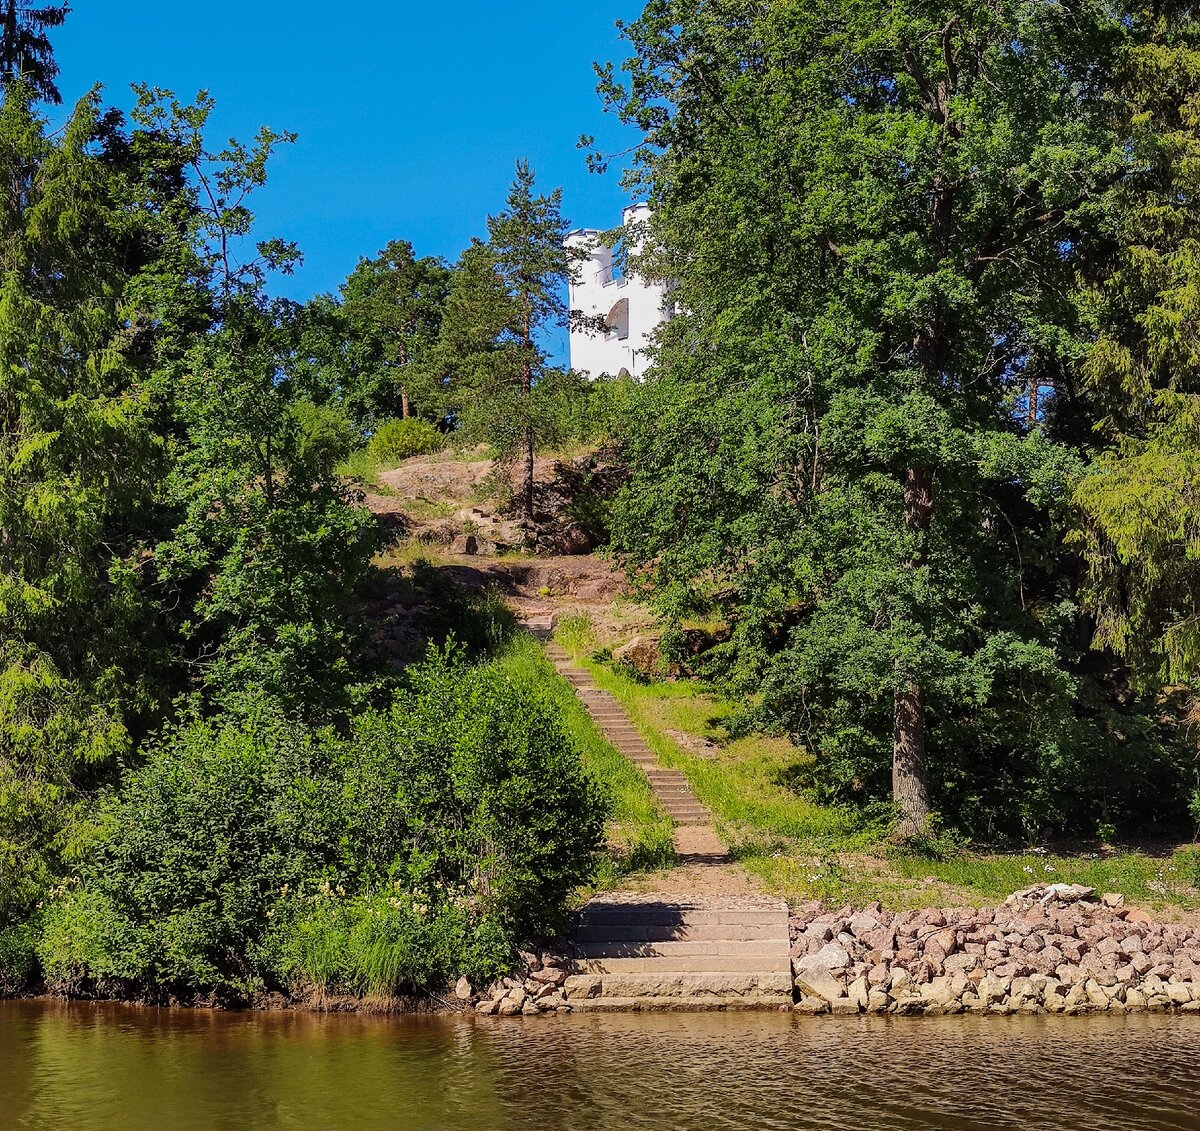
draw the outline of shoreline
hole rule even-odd
[[[718,992],[706,989],[704,974],[665,974],[654,998],[603,995],[604,982],[621,976],[579,971],[570,942],[520,949],[520,965],[507,976],[478,991],[465,977],[442,993],[357,997],[310,990],[293,996],[270,991],[233,1006],[210,1000],[159,1002],[89,995],[11,994],[6,999],[222,1012],[387,1015],[463,1015],[509,1017],[631,1012],[772,1011],[818,1016],[991,1014],[1121,1014],[1141,1012],[1200,1014],[1200,928],[1157,921],[1140,909],[1125,906],[1122,897],[1059,884],[1026,889],[997,907],[886,911],[879,904],[830,910],[817,902],[790,908],[791,986],[773,986],[770,1005],[753,975],[746,978],[744,988],[725,986]],[[791,1005],[778,1003],[790,993]]]

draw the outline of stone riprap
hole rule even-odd
[[[520,952],[521,967],[511,975],[495,983],[481,994],[475,994],[468,982],[461,981],[454,992],[461,1001],[474,1003],[476,1013],[482,1016],[532,1016],[557,1012],[572,1012],[565,991],[570,960],[564,948],[551,947],[544,949],[525,949]]]
[[[790,925],[797,1012],[842,1015],[885,1013],[940,1015],[965,1012],[998,1014],[1047,1012],[1071,1014],[1155,1010],[1200,1011],[1200,933],[1195,928],[1153,922],[1147,913],[1126,906],[1119,895],[1096,896],[1090,889],[1054,885],[1018,892],[1000,907],[980,910],[952,909],[889,912],[876,905],[830,911],[815,903],[793,910]]]

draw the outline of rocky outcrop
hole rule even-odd
[[[933,909],[893,913],[876,904],[859,910],[848,907],[829,912],[816,903],[794,911],[790,924],[797,1011],[809,1013],[1068,1013],[1176,1010],[1200,1013],[1200,935],[1195,928],[1154,923],[1145,912],[1126,907],[1120,895],[1097,896],[1091,889],[1052,884],[1016,893],[1002,906],[985,910]]]

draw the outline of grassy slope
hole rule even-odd
[[[697,794],[717,815],[723,835],[743,864],[772,890],[795,902],[816,898],[834,904],[879,901],[894,908],[997,902],[1014,891],[1040,881],[1083,883],[1104,891],[1120,891],[1132,902],[1155,908],[1200,909],[1200,849],[1186,849],[1160,858],[1136,852],[1110,852],[1075,855],[1052,853],[998,854],[962,851],[938,860],[902,851],[886,844],[883,829],[863,825],[850,811],[815,804],[786,785],[791,773],[808,756],[785,740],[756,735],[730,741],[721,726],[731,707],[687,682],[640,683],[591,659],[586,631],[569,624],[558,639],[593,675],[597,683],[621,700],[663,763],[685,771]],[[704,738],[717,744],[703,748]]]
[[[514,680],[534,690],[550,707],[580,753],[588,772],[603,786],[613,800],[613,810],[609,828],[610,854],[598,881],[600,887],[609,886],[622,874],[671,866],[674,861],[672,824],[654,797],[643,774],[605,739],[568,683],[560,677],[545,656],[537,640],[525,633],[516,633],[498,661]]]

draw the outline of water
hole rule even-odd
[[[323,1017],[283,1014],[236,1015],[99,1006],[0,1002],[0,1128],[66,1131],[267,1131],[289,1129],[376,1131],[642,1129],[661,1131],[782,1128],[863,1131],[1036,1129],[1040,1131],[1200,1129],[1200,1017],[1061,1018],[810,1018],[778,1014],[554,1017],[531,1020]]]

